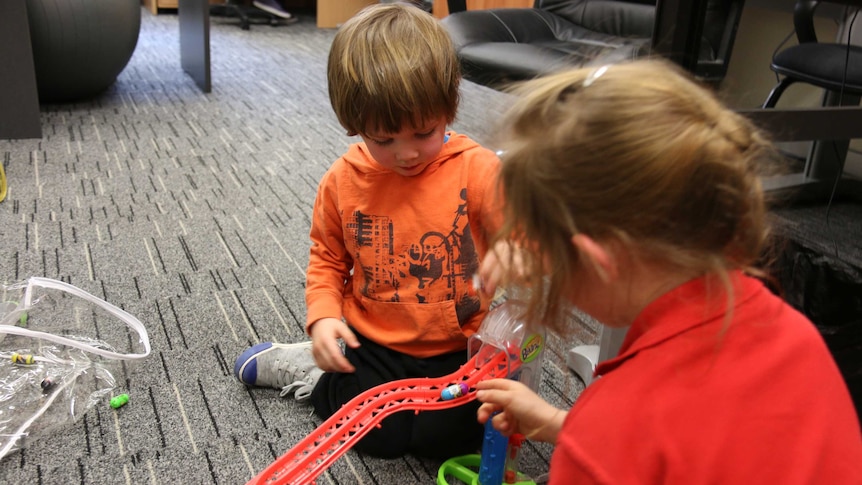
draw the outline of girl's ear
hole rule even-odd
[[[618,267],[615,259],[607,246],[601,245],[591,238],[583,234],[577,234],[572,237],[572,242],[589,266],[593,268],[600,279],[606,283],[618,277]]]

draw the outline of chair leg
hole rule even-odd
[[[767,99],[761,107],[765,109],[774,107],[780,97],[786,89],[789,86],[795,82],[795,80],[789,77],[785,77],[773,88],[769,94]]]
[[[249,30],[249,22],[247,17],[242,10],[240,5],[230,0],[228,0],[224,3],[220,4],[214,4],[210,6],[210,13],[222,16],[239,18],[240,25],[243,30]]]

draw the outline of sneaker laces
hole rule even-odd
[[[295,400],[300,402],[309,399],[316,383],[322,371],[313,364],[307,364],[303,366],[295,364],[290,364],[285,367],[278,369],[278,382],[290,382],[283,386],[280,395],[282,397],[289,396],[292,392]]]
[[[284,397],[289,396],[293,391],[294,398],[296,401],[301,402],[309,399],[313,391],[314,386],[303,381],[296,381],[283,387],[280,393],[280,397]]]

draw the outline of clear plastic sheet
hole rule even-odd
[[[145,327],[132,315],[76,287],[57,280],[34,277],[24,282],[0,286],[0,459],[23,445],[24,439],[43,435],[58,427],[76,421],[88,410],[100,402],[106,403],[116,386],[115,374],[121,371],[122,362],[144,359],[150,355],[150,344]]]

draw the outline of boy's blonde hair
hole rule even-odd
[[[328,58],[328,82],[331,104],[340,122],[350,135],[373,133],[397,133],[405,122],[417,127],[434,118],[445,116],[448,124],[454,120],[458,108],[460,75],[458,60],[450,36],[435,18],[419,8],[405,4],[376,4],[365,8],[346,22],[335,36]]]
[[[623,64],[563,72],[525,84],[514,91],[520,96],[509,113],[501,145],[506,149],[500,178],[506,202],[506,217],[501,237],[518,239],[537,252],[531,254],[529,285],[534,288],[528,317],[538,319],[558,331],[565,331],[562,317],[566,298],[577,285],[576,276],[584,264],[570,238],[580,232],[600,241],[615,241],[630,249],[635,256],[697,274],[717,274],[728,288],[728,269],[750,269],[762,254],[768,233],[764,197],[757,164],[775,159],[772,145],[747,119],[723,106],[713,94],[672,63],[658,60],[641,60]]]

